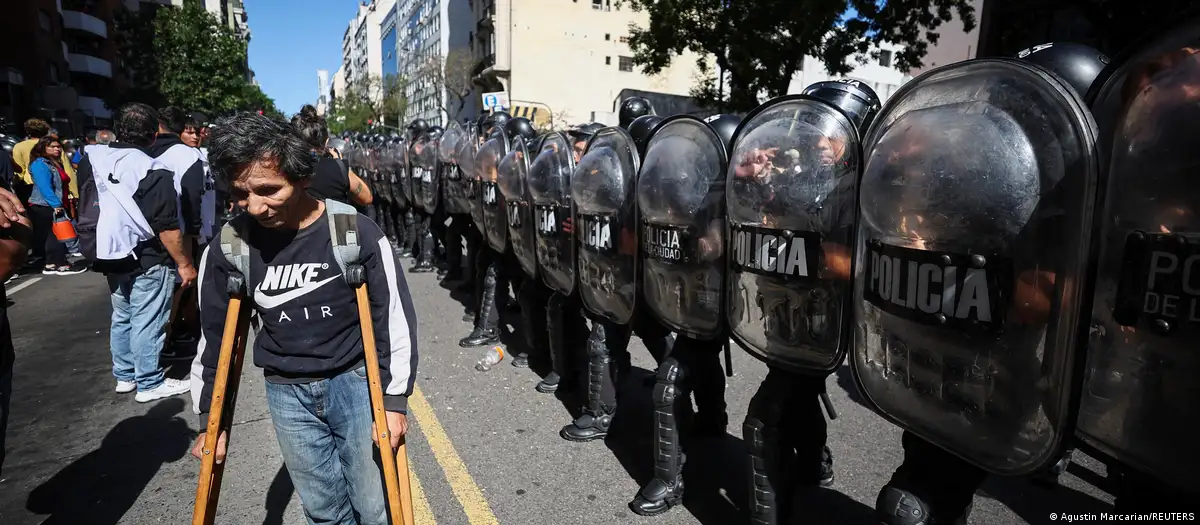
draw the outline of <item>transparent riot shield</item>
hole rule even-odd
[[[865,165],[860,185],[860,212],[856,243],[852,368],[866,399],[878,412],[905,428],[992,473],[1025,475],[1056,461],[1072,420],[1068,408],[1076,377],[1071,366],[1076,356],[1088,256],[1097,172],[1094,122],[1076,93],[1049,73],[1014,59],[982,59],[951,64],[919,76],[893,95],[864,139]]]
[[[421,163],[422,171],[418,180],[421,187],[420,192],[423,207],[429,215],[435,213],[441,196],[440,187],[440,159],[438,153],[438,139],[430,138],[424,142],[423,150],[421,156]]]
[[[529,156],[524,138],[518,137],[512,140],[510,150],[500,162],[498,168],[499,187],[505,201],[509,240],[516,258],[529,277],[537,278],[537,262],[532,203],[527,183],[529,167]]]
[[[1091,313],[1086,372],[1077,430],[1081,439],[1122,464],[1189,493],[1200,487],[1200,450],[1180,424],[1200,416],[1200,355],[1196,343],[1200,330],[1200,179],[1196,178],[1200,155],[1195,143],[1200,119],[1200,25],[1190,23],[1152,40],[1112,66],[1092,105],[1100,130],[1101,157],[1107,170],[1098,273]]]
[[[491,248],[499,252],[504,252],[508,245],[508,228],[504,198],[498,187],[498,170],[499,162],[508,152],[509,142],[503,130],[497,130],[483,145],[476,156],[476,170],[479,182],[479,193],[483,222],[483,231]]]
[[[530,166],[528,184],[534,209],[536,254],[543,281],[549,287],[564,295],[573,294],[575,287],[575,249],[573,236],[563,230],[563,223],[571,218],[572,210],[570,183],[575,168],[571,142],[562,133],[551,133],[542,140],[540,149]]]
[[[724,144],[708,125],[693,116],[678,116],[666,119],[650,139],[638,178],[636,194],[641,217],[643,292],[650,312],[664,324],[677,332],[699,339],[710,339],[723,334],[722,296],[725,270],[725,171],[727,160]]]
[[[603,316],[618,324],[625,324],[630,321],[636,305],[639,264],[638,217],[635,195],[640,158],[633,140],[622,128],[608,127],[600,130],[589,140],[586,152],[578,164],[571,180],[572,201],[575,205],[573,229],[576,236],[580,293],[584,304],[592,313]]]
[[[850,346],[847,333],[851,296],[851,263],[861,151],[855,126],[836,108],[820,100],[798,95],[774,99],[753,112],[738,130],[728,168],[729,241],[728,314],[733,339],[742,347],[769,364],[798,373],[829,373],[841,365]]]
[[[463,136],[462,127],[456,122],[452,122],[444,134],[438,148],[442,171],[441,178],[443,202],[447,213],[453,215],[460,215],[469,213],[466,203],[464,183],[458,163],[458,152]]]
[[[464,190],[466,202],[472,221],[480,233],[485,235],[484,228],[482,203],[480,197],[480,183],[476,167],[479,144],[475,139],[473,133],[468,133],[460,143],[458,164],[464,178]]]

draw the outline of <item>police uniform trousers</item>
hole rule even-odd
[[[434,213],[432,214],[430,227],[432,235],[433,249],[431,255],[432,264],[439,270],[439,274],[443,274],[446,267],[446,234],[448,226],[449,215],[446,211],[444,197],[439,200],[438,205]]]
[[[705,341],[679,335],[669,355],[658,368],[652,395],[654,406],[654,476],[628,505],[637,514],[651,516],[664,512],[681,501],[684,490],[682,471],[686,458],[683,450],[692,439],[703,435],[724,435],[727,425],[726,403],[724,397],[726,382],[720,360],[727,338],[721,337]],[[695,396],[696,410],[694,417],[691,396]]]
[[[774,367],[769,367],[768,374],[751,400],[743,427],[743,438],[748,448],[748,478],[751,497],[750,522],[756,525],[781,525],[793,522],[792,504],[796,489],[831,484],[833,479],[831,452],[827,446],[827,422],[822,411],[820,397],[826,390],[826,375],[799,375]]]
[[[562,398],[572,398],[578,391],[578,382],[573,379],[579,377],[581,362],[590,332],[586,322],[579,296],[576,292],[567,296],[554,290],[546,303],[545,316],[548,350],[552,371],[535,387],[540,393],[560,393]],[[522,304],[523,315],[526,307]]]
[[[671,332],[644,313],[635,313],[631,325],[621,325],[599,316],[592,316],[592,326],[586,345],[586,357],[582,358],[586,363],[582,368],[578,381],[586,398],[581,416],[561,430],[560,434],[564,439],[581,442],[604,438],[607,434],[618,404],[617,389],[621,378],[626,377],[632,366],[628,346],[631,335],[635,334],[639,336],[656,361],[656,366],[660,365],[670,352],[674,342]],[[645,308],[638,308],[637,312],[644,312]]]
[[[446,280],[459,280],[469,273],[473,275],[473,271],[467,272],[464,267],[464,241],[469,233],[468,229],[475,230],[469,215],[449,215],[449,224],[444,226],[442,236],[447,269]]]
[[[547,306],[553,291],[543,283],[540,278],[533,278],[526,275],[518,291],[517,300],[520,307],[520,327],[523,343],[514,354],[514,366],[523,367],[545,364],[549,359],[549,321],[547,313]]]
[[[459,345],[463,347],[481,346],[498,342],[500,334],[500,314],[507,306],[510,298],[509,289],[512,273],[507,267],[506,254],[495,251],[481,239],[482,246],[477,250],[475,265],[477,283],[475,295],[478,307],[475,313],[474,327],[471,333],[460,341]]]
[[[416,262],[410,271],[417,272],[428,272],[433,270],[433,260],[434,242],[432,230],[432,215],[417,206],[414,211],[414,235],[413,252]]]
[[[927,518],[917,519],[912,510],[916,508],[924,509],[920,514],[928,514],[935,524],[966,524],[975,492],[987,477],[987,472],[905,429],[902,436],[904,459],[878,497],[876,505],[876,514],[882,523],[889,525],[902,525],[910,523],[920,523]],[[921,501],[911,501],[912,496]]]

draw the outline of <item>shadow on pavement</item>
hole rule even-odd
[[[26,503],[27,510],[40,515],[49,515],[42,525],[69,524],[115,525],[135,503],[141,493],[154,478],[163,464],[177,461],[186,456],[196,435],[179,415],[184,411],[185,401],[177,397],[157,402],[145,414],[125,419],[110,430],[97,449],[79,458],[31,492]]]
[[[848,398],[852,401],[864,407],[871,408],[865,402],[855,382],[849,365],[847,364],[839,367],[836,372],[837,384],[840,388],[844,390]]]
[[[266,516],[263,521],[263,525],[283,525],[286,509],[294,491],[294,487],[285,464],[281,465],[268,490],[265,501]]]
[[[989,476],[979,490],[977,496],[985,496],[993,499],[1006,506],[1028,523],[1043,523],[1052,512],[1061,512],[1067,508],[1073,514],[1112,512],[1112,505],[1093,496],[1062,485],[1047,486],[1035,485],[1026,478],[1020,478]]]

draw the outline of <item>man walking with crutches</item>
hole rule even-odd
[[[407,285],[392,248],[378,226],[343,203],[315,200],[304,191],[317,160],[286,122],[255,114],[238,114],[220,121],[211,138],[209,161],[215,175],[226,179],[234,201],[247,212],[234,219],[202,256],[199,291],[202,336],[192,368],[194,408],[206,426],[218,370],[221,337],[230,303],[229,278],[244,275],[245,298],[262,321],[253,348],[254,364],[264,370],[268,404],[282,453],[309,523],[387,525],[397,481],[389,474],[387,493],[372,441],[391,436],[380,452],[385,463],[407,430],[407,396],[413,391],[417,361],[416,318]],[[210,451],[219,463],[225,456],[225,434],[212,441],[202,433],[192,453],[200,458]],[[380,406],[373,407],[371,383],[381,390]],[[380,409],[376,421],[386,421],[386,431],[373,423],[373,408]],[[402,470],[400,485],[406,485],[408,472]]]

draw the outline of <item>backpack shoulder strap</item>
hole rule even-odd
[[[365,282],[365,274],[361,266],[359,237],[358,232],[358,211],[351,205],[326,198],[325,202],[334,254],[336,260],[348,284],[355,287]]]
[[[241,223],[237,217],[223,225],[220,234],[220,248],[225,258],[235,269],[237,275],[231,275],[228,281],[227,290],[230,294],[246,294],[246,281],[250,268],[250,247],[236,227],[235,223]]]

